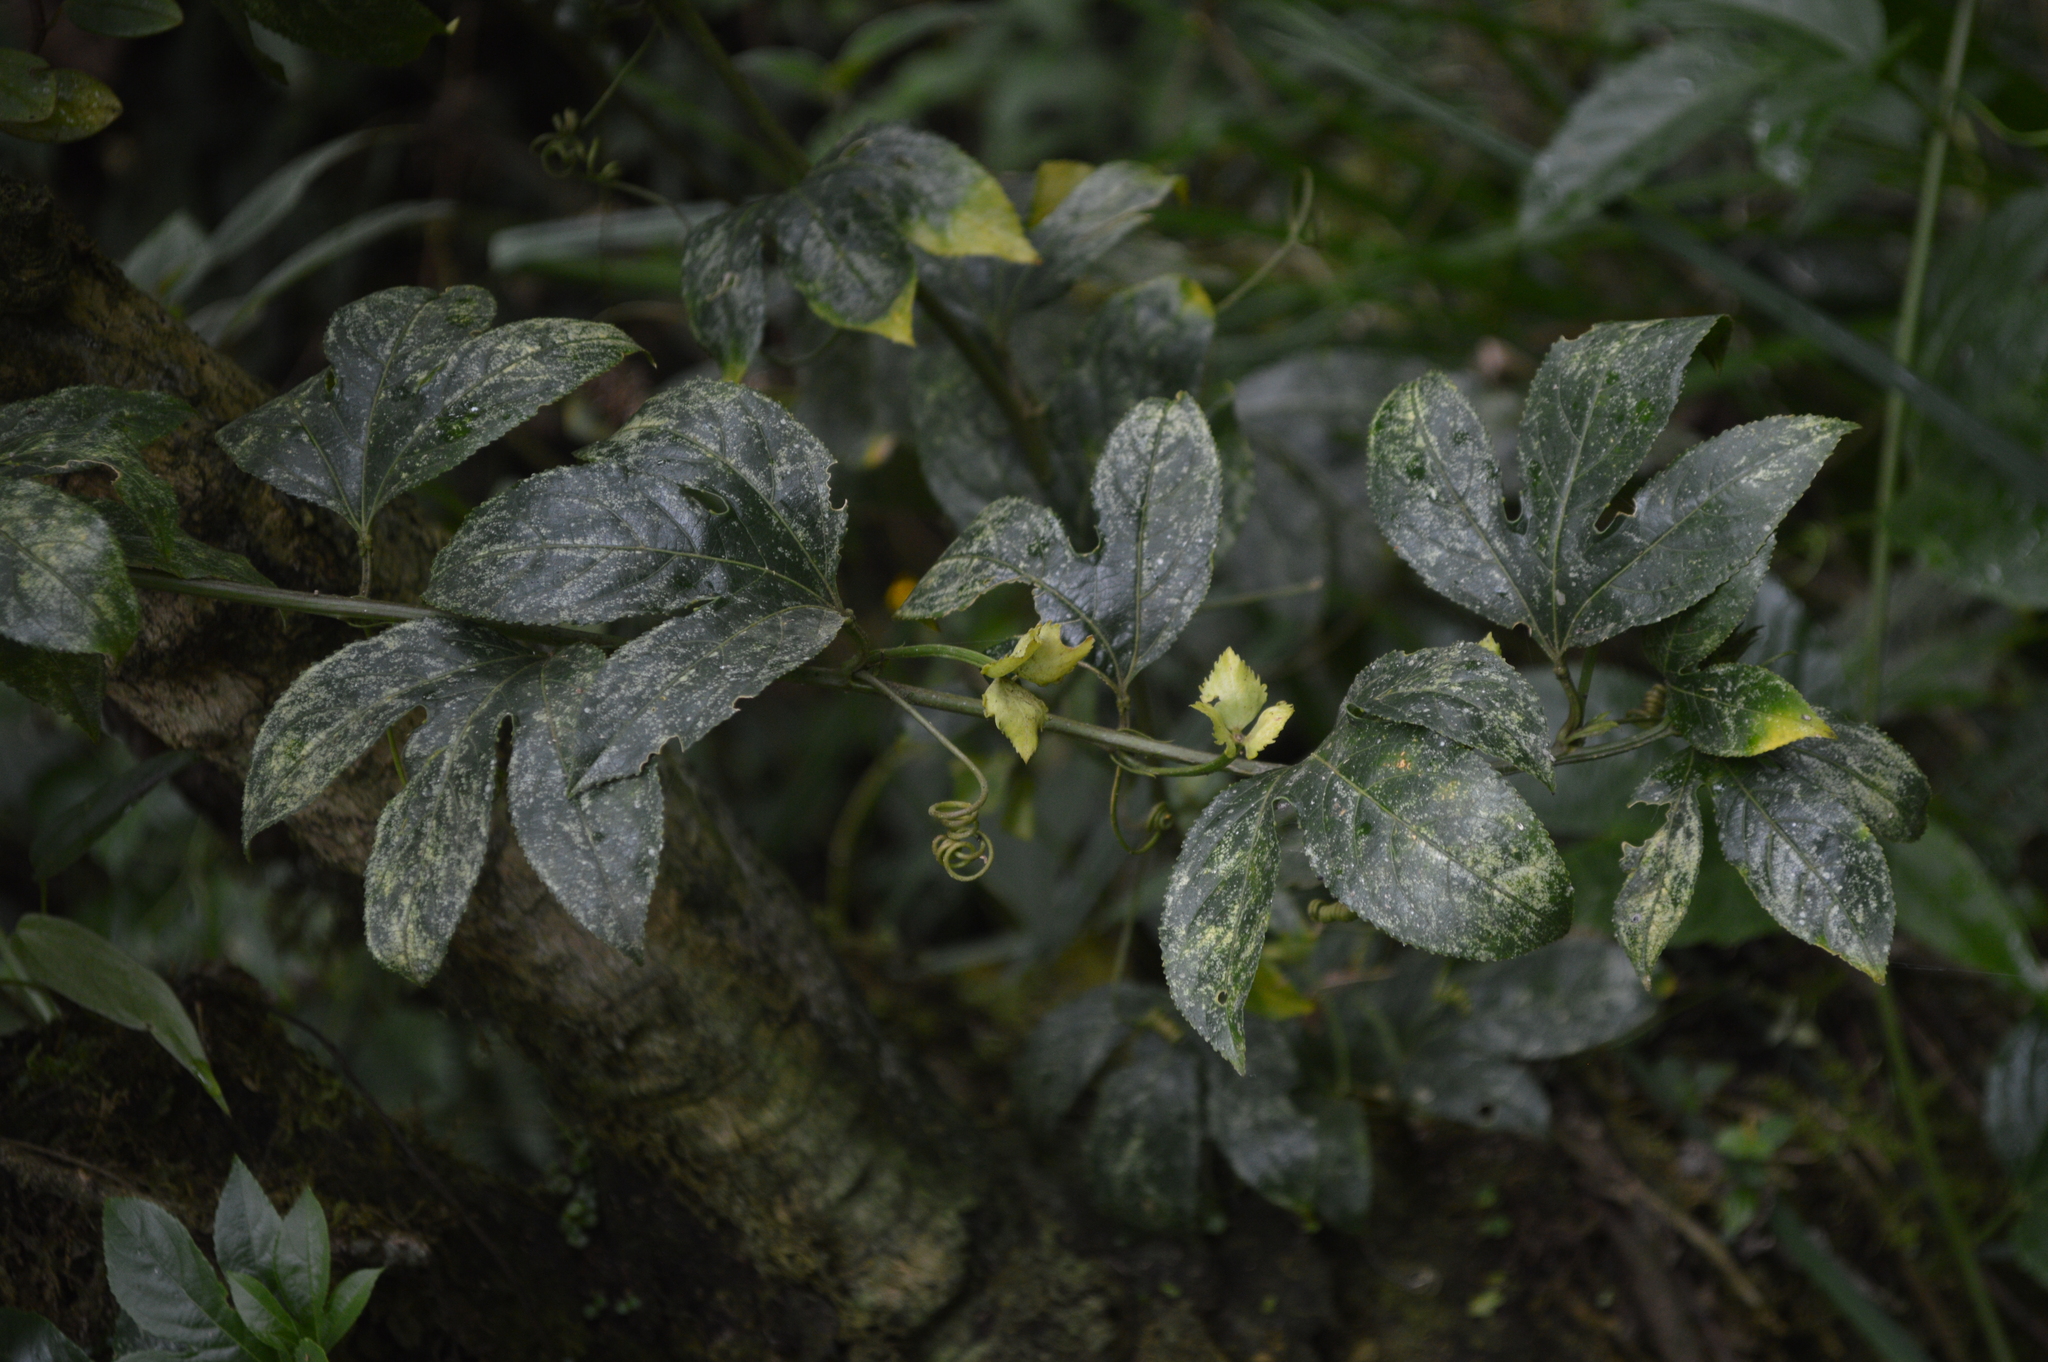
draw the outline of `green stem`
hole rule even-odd
[[[1227,754],[1220,754],[1207,762],[1166,767],[1150,766],[1136,762],[1119,754],[1112,753],[1112,760],[1123,770],[1139,776],[1154,778],[1203,776],[1225,770],[1229,767],[1234,758]]]
[[[657,0],[656,12],[682,28],[779,159],[784,163],[784,183],[794,184],[811,168],[808,156],[783,127],[727,53],[691,0]]]
[[[1975,0],[1961,0],[1954,11],[1935,113],[1924,150],[1913,234],[1891,357],[1901,368],[1910,369],[1915,361],[1918,329],[1950,138],[1950,128],[1974,14]],[[1874,512],[1875,518],[1870,559],[1871,597],[1866,650],[1866,718],[1873,723],[1881,716],[1883,645],[1889,609],[1891,541],[1890,526],[1906,412],[1905,394],[1895,386],[1886,392]]]
[[[493,621],[477,621],[453,612],[359,597],[340,597],[210,578],[183,578],[153,569],[131,568],[128,576],[139,588],[324,616],[364,625],[394,625],[429,619],[443,619],[484,624],[508,634],[550,644],[590,643],[604,649],[616,649],[627,640],[591,630],[570,627],[509,625]]]
[[[1672,734],[1674,730],[1669,723],[1660,723],[1631,738],[1588,748],[1582,748],[1556,756],[1553,761],[1555,765],[1573,764],[1607,758],[1646,746]]]
[[[919,305],[967,363],[1003,413],[1035,478],[1049,494],[1054,490],[1055,471],[1042,411],[1027,403],[1001,365],[951,310],[928,290],[920,289],[916,296]]]
[[[373,537],[367,526],[359,536],[358,543],[360,567],[358,598],[368,599],[371,593],[374,549]]]
[[[1214,755],[1154,739],[1132,731],[1108,728],[1052,714],[1045,722],[1044,729],[1115,751],[1195,766],[1209,761]],[[887,684],[894,697],[922,707],[983,718],[979,698],[893,682]],[[839,671],[822,668],[800,668],[784,679],[841,690],[866,690],[872,688],[855,677]],[[1222,769],[1248,776],[1284,769],[1278,764],[1238,758]]]
[[[2014,1362],[2014,1355],[1977,1263],[1974,1243],[1958,1209],[1936,1149],[1906,1045],[1898,1007],[1889,989],[1881,984],[1874,989],[1874,999],[1898,1096],[1907,1116],[1915,1153],[1926,1180],[1926,1187],[1978,1321],[1993,1362]]]
[[[966,648],[942,644],[896,646],[872,650],[869,656],[876,661],[933,658],[956,661],[982,669],[995,659],[988,655]]]

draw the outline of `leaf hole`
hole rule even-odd
[[[709,490],[691,486],[684,486],[680,489],[685,496],[701,505],[715,517],[730,514],[732,508],[728,500]]]

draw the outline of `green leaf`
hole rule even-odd
[[[1100,1085],[1083,1146],[1092,1198],[1107,1214],[1138,1228],[1157,1233],[1192,1229],[1199,1211],[1198,1181],[1202,1135],[1199,1056],[1189,1048],[1171,1045],[1149,1030],[1137,1035],[1129,1063],[1108,1075]]]
[[[1469,1012],[1454,1028],[1458,1044],[1485,1053],[1524,1061],[1565,1057],[1614,1041],[1648,1020],[1656,1009],[1638,983],[1628,957],[1611,942],[1595,937],[1573,936],[1512,960],[1459,969],[1454,977],[1469,1002]]]
[[[1826,949],[1880,981],[1884,978],[1894,922],[1893,889],[1882,849],[1871,828],[1827,789],[1774,755],[1720,762],[1715,773],[1714,806],[1720,848],[1767,912],[1793,935]]]
[[[1048,1012],[1034,1029],[1016,1065],[1014,1090],[1027,1122],[1042,1136],[1049,1136],[1147,1011],[1162,1006],[1168,999],[1158,988],[1115,982],[1092,990]]]
[[[2008,1032],[2001,1042],[1984,1079],[1983,1118],[1987,1142],[2021,1189],[2033,1191],[2048,1188],[2048,1027],[2037,1017],[2028,1017]]]
[[[356,1270],[336,1284],[329,1298],[318,1341],[321,1348],[331,1350],[355,1324],[369,1301],[374,1287],[384,1268]]]
[[[89,1362],[89,1355],[68,1339],[54,1324],[38,1315],[9,1307],[0,1307],[0,1358],[8,1362]]]
[[[1768,536],[1755,555],[1732,576],[1701,601],[1644,629],[1642,643],[1646,655],[1654,666],[1667,675],[1692,669],[1713,657],[1747,618],[1769,569],[1776,542],[1775,534]]]
[[[1553,138],[1532,163],[1523,187],[1516,228],[1525,233],[1547,232],[1589,216],[1611,200],[1637,187],[1731,117],[1767,74],[1745,52],[1720,40],[1685,37],[1610,70],[1574,105]]]
[[[183,209],[177,209],[167,216],[138,243],[121,262],[123,272],[136,287],[160,299],[166,299],[190,276],[195,284],[209,267],[208,234],[199,221]]]
[[[1184,395],[1173,403],[1152,398],[1132,410],[1115,430],[1097,466],[1092,488],[1100,546],[1088,555],[1075,554],[1057,518],[1043,507],[1009,497],[989,505],[939,559],[897,613],[904,619],[934,619],[965,609],[988,590],[1011,581],[1031,584],[1040,620],[1065,625],[1070,644],[1093,635],[1122,683],[1165,653],[1206,595],[1220,509],[1220,468],[1214,442],[1197,403]]]
[[[1277,887],[1280,855],[1274,805],[1284,786],[1277,772],[1238,782],[1215,797],[1190,829],[1169,880],[1159,926],[1159,941],[1165,975],[1175,1004],[1194,1029],[1242,1074],[1246,1065],[1243,1006],[1258,970]]]
[[[64,0],[63,13],[77,27],[87,32],[118,38],[143,37],[166,31],[181,24],[184,16],[176,0]]]
[[[902,344],[912,344],[912,307],[917,281],[916,263],[898,225],[889,178],[874,167],[839,160],[814,169],[804,180],[772,201],[768,213],[785,275],[817,316],[837,327],[870,331]]]
[[[237,1156],[233,1161],[214,1214],[214,1256],[223,1272],[248,1274],[263,1279],[274,1269],[276,1242],[284,1222],[249,1169]]]
[[[0,48],[0,123],[36,123],[50,117],[55,111],[57,92],[55,77],[46,60],[36,54],[13,48]]]
[[[28,977],[84,1008],[119,1025],[145,1031],[203,1086],[224,1113],[228,1109],[195,1026],[167,983],[92,930],[70,921],[42,914],[26,914],[18,920],[12,945]]]
[[[422,54],[428,42],[446,32],[446,25],[416,0],[235,0],[248,17],[297,44],[325,54],[382,66],[401,66]]]
[[[84,855],[127,811],[171,775],[197,759],[192,752],[163,752],[117,773],[47,824],[30,846],[31,867],[37,880],[46,880],[62,872]]]
[[[0,681],[34,703],[44,705],[70,721],[88,736],[97,740],[101,733],[100,717],[104,699],[104,661],[98,654],[57,652],[30,647],[0,636]]]
[[[2037,995],[2048,990],[2048,975],[2032,943],[2027,917],[1966,841],[1942,823],[1930,824],[1921,840],[1889,846],[1885,851],[1893,880],[1900,928],[1954,963],[1990,974],[2015,979]]]
[[[1839,49],[1852,58],[1867,61],[1880,55],[1886,39],[1886,18],[1879,0],[1710,0],[1716,7],[1775,23]]]
[[[1113,294],[1087,322],[1048,404],[1053,442],[1060,451],[1085,454],[1090,464],[1117,424],[1139,402],[1148,398],[1172,399],[1182,393],[1200,393],[1204,362],[1215,330],[1215,308],[1206,291],[1194,279],[1170,275]]]
[[[303,674],[273,708],[256,740],[243,802],[247,838],[305,806],[403,713],[424,706],[428,719],[406,742],[406,787],[385,807],[365,872],[365,930],[377,959],[419,981],[434,974],[466,906],[487,847],[499,733],[507,718],[515,724],[510,792],[515,830],[532,865],[569,913],[600,937],[626,951],[637,951],[661,841],[661,799],[655,775],[570,797],[562,754],[575,737],[574,716],[604,665],[593,649],[577,648],[544,659],[479,625],[434,619],[399,626],[325,659]]]
[[[1553,760],[1549,749],[1548,724],[1541,700],[1527,679],[1488,648],[1469,642],[1406,653],[1385,653],[1357,676],[1344,699],[1345,712],[1416,725],[1533,774],[1549,786],[1554,786]]]
[[[1491,441],[1466,399],[1439,373],[1396,388],[1374,420],[1369,477],[1374,508],[1390,544],[1440,593],[1503,626],[1525,626],[1551,656],[1666,617],[1710,594],[1751,560],[1850,425],[1814,417],[1777,417],[1733,428],[1690,449],[1636,493],[1632,512],[1595,529],[1669,417],[1688,355],[1715,328],[1715,318],[1665,322],[1604,324],[1553,348],[1536,375],[1525,410],[1519,449],[1527,485],[1518,522],[1507,521]]]
[[[693,227],[684,241],[681,260],[682,296],[697,340],[719,361],[723,377],[734,382],[743,377],[758,349],[766,316],[766,298],[762,257],[762,213],[759,205],[748,205],[719,214]]]
[[[920,275],[926,285],[973,316],[995,334],[1002,334],[1021,311],[1038,307],[1062,296],[1097,259],[1150,219],[1150,211],[1182,184],[1181,178],[1134,162],[1113,162],[1094,168],[1042,219],[1032,225],[1026,235],[1042,261],[1034,267],[991,258],[928,258],[920,262]]]
[[[918,461],[933,498],[955,526],[968,526],[987,506],[1006,497],[1043,500],[1051,493],[1035,479],[1011,424],[969,365],[952,345],[921,346],[913,362],[909,397]]]
[[[108,1286],[117,1302],[146,1332],[163,1341],[197,1353],[242,1343],[261,1356],[261,1347],[235,1314],[215,1273],[185,1228],[163,1208],[135,1198],[111,1197],[103,1206],[103,1239]]]
[[[118,659],[131,643],[139,624],[139,604],[126,575],[126,565],[111,533],[84,503],[40,484],[27,481],[0,482],[0,633],[20,643],[56,652],[99,653]]]
[[[554,471],[518,484],[474,513],[436,563],[429,599],[467,613],[519,622],[611,620],[631,613],[674,615],[614,654],[594,689],[570,768],[579,792],[634,774],[671,737],[686,747],[731,714],[735,704],[822,650],[844,623],[834,581],[846,513],[830,501],[831,454],[774,402],[738,385],[695,380],[656,396],[610,440],[582,451],[590,466]]]
[[[562,906],[594,936],[638,959],[663,841],[663,799],[658,770],[650,766],[636,776],[604,784],[571,798],[567,793],[578,718],[603,668],[605,657],[594,648],[580,645],[563,651],[524,674],[524,689],[517,695],[518,721],[507,777],[507,795],[515,834],[526,857]]]
[[[1426,730],[1370,717],[1347,719],[1286,779],[1283,793],[1296,807],[1308,856],[1324,883],[1346,905],[1394,938],[1439,954],[1494,960],[1525,952],[1563,935],[1570,922],[1572,891],[1562,860],[1537,817],[1482,757]]]
[[[214,7],[226,25],[231,39],[244,56],[268,81],[282,87],[287,83],[285,71],[281,65],[258,47],[252,34],[244,0],[214,0]]]
[[[283,1218],[275,1249],[272,1277],[278,1284],[277,1297],[298,1324],[300,1332],[306,1337],[319,1338],[330,1287],[330,1246],[328,1226],[324,1210],[310,1187],[303,1189],[290,1211]]]
[[[77,141],[100,132],[121,114],[123,105],[108,86],[82,71],[57,67],[48,72],[53,103],[49,114],[31,121],[0,120],[0,131],[26,140],[58,144]],[[31,95],[40,106],[39,82],[32,79]]]
[[[265,586],[274,585],[242,555],[216,548],[194,538],[174,523],[153,522],[123,502],[100,499],[85,503],[111,530],[129,566],[156,569],[184,578],[212,578]]]
[[[1818,712],[1790,683],[1764,667],[1735,663],[1670,677],[1666,683],[1666,715],[1675,729],[1697,750],[1723,757],[1754,757],[1803,739],[1833,739],[1835,733]]]
[[[1704,842],[1704,828],[1699,797],[1701,784],[1695,756],[1688,751],[1675,757],[1639,787],[1632,802],[1665,804],[1668,808],[1662,826],[1639,846],[1623,842],[1620,861],[1624,880],[1614,902],[1613,919],[1616,937],[1647,989],[1655,963],[1685,918],[1697,886]]]
[[[239,1318],[254,1336],[281,1352],[290,1353],[300,1333],[297,1323],[266,1285],[253,1274],[229,1270],[226,1274],[230,1299]]]
[[[1521,1064],[1454,1046],[1425,1049],[1401,1068],[1396,1086],[1403,1099],[1425,1113],[1485,1130],[1497,1130],[1541,1138],[1549,1129],[1551,1106],[1544,1089]]]
[[[919,3],[882,13],[860,25],[845,39],[829,67],[826,81],[828,89],[836,93],[848,91],[877,63],[937,31],[971,25],[983,19],[985,11],[975,4]]]
[[[219,430],[219,440],[244,471],[337,513],[362,535],[380,507],[401,493],[452,468],[544,406],[611,367],[637,348],[622,332],[601,323],[539,318],[490,330],[495,304],[487,292],[468,285],[437,294],[422,288],[392,288],[350,304],[335,315],[325,335],[325,353],[334,367]]]
[[[1299,1067],[1278,1025],[1255,1017],[1248,1026],[1245,1042],[1251,1056],[1241,1075],[1211,1063],[1204,1085],[1204,1127],[1239,1178],[1271,1202],[1305,1216],[1313,1212],[1323,1151],[1315,1122],[1297,1107],[1290,1095],[1299,1080]]]
[[[1016,212],[996,178],[952,142],[940,136],[900,125],[882,125],[854,135],[836,154],[838,162],[858,165],[886,176],[902,233],[911,245],[934,256],[989,256],[1023,265],[1037,265],[1040,255],[1025,236]]]
[[[2048,1285],[2048,1203],[2037,1201],[2021,1213],[2007,1241],[2015,1259],[2039,1284]]]
[[[1835,730],[1833,739],[1806,739],[1776,750],[1770,759],[1848,808],[1882,840],[1913,841],[1925,831],[1930,790],[1927,778],[1904,750],[1874,726],[1850,721],[1826,709],[1816,711]]]
[[[312,1338],[300,1338],[292,1354],[293,1362],[327,1362],[327,1351]]]

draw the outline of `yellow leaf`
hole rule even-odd
[[[1012,744],[1023,761],[1028,762],[1036,750],[1040,732],[1048,715],[1048,708],[1044,701],[1013,678],[1005,676],[995,679],[983,693],[981,699],[982,710]]]
[[[850,328],[875,333],[893,342],[907,346],[914,346],[913,318],[917,281],[914,275],[884,316],[874,322]]]
[[[1246,999],[1246,1011],[1270,1020],[1281,1021],[1314,1013],[1316,1004],[1300,992],[1272,961],[1262,959]]]
[[[1204,287],[1195,279],[1182,277],[1180,290],[1183,306],[1188,310],[1203,316],[1213,318],[1215,314],[1215,305]]]
[[[1035,226],[1042,221],[1084,180],[1095,170],[1096,166],[1084,162],[1065,160],[1050,160],[1041,163],[1036,171],[1029,213],[1029,226]]]
[[[1246,757],[1254,758],[1277,737],[1294,711],[1294,707],[1289,702],[1280,702],[1266,708],[1249,731],[1244,734],[1243,749]]]
[[[1752,752],[1760,754],[1808,737],[1835,738],[1834,730],[1813,711],[1785,709],[1767,713],[1755,727],[1752,736]]]
[[[1041,257],[1025,235],[1014,208],[996,179],[984,175],[944,222],[936,223],[922,219],[914,223],[908,235],[911,243],[932,254],[943,256],[992,256],[1021,264],[1038,264]]]
[[[1493,633],[1489,632],[1479,641],[1479,646],[1497,657],[1502,657],[1502,650]]]
[[[1268,691],[1265,685],[1233,649],[1227,648],[1214,665],[1199,692],[1200,701],[1215,708],[1211,718],[1224,724],[1232,734],[1241,733],[1253,720],[1265,705]]]
[[[1190,707],[1208,717],[1212,724],[1213,741],[1227,754],[1234,757],[1236,753],[1234,734],[1216,708],[1209,704],[1198,702]]]
[[[1094,647],[1093,636],[1070,648],[1061,641],[1061,626],[1050,623],[1040,623],[1018,639],[1009,655],[982,667],[983,676],[995,678],[1016,674],[1023,680],[1040,685],[1048,685],[1065,678]]]

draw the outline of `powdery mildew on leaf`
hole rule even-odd
[[[1881,982],[1885,974],[1895,915],[1890,873],[1877,838],[1855,812],[1773,756],[1720,762],[1715,774],[1714,807],[1721,849],[1768,913],[1796,937],[1827,949]]]
[[[414,287],[387,289],[342,308],[329,323],[323,346],[332,367],[220,430],[220,443],[244,470],[294,495],[335,511],[361,534],[381,507],[402,492],[447,471],[530,416],[639,348],[609,324],[566,319],[533,319],[490,330],[496,304],[482,288],[460,286],[441,293]]]
[[[42,484],[24,480],[0,482],[0,635],[35,648],[72,653],[98,653],[117,658],[125,653],[139,625],[139,605],[126,574],[126,563],[111,532],[86,504]]]
[[[1325,883],[1347,906],[1398,940],[1442,955],[1495,960],[1525,952],[1563,935],[1571,916],[1571,887],[1563,862],[1540,821],[1500,775],[1476,754],[1424,729],[1370,717],[1346,719],[1305,762],[1291,769],[1282,792],[1296,807],[1310,860]]]
[[[967,526],[990,504],[1004,497],[1028,498],[1047,495],[1037,484],[1008,420],[959,352],[949,344],[922,347],[914,360],[910,406],[920,467],[935,501],[956,526]]]
[[[1635,497],[1632,511],[1600,530],[1597,524],[1670,416],[1686,360],[1716,324],[1713,318],[1606,325],[1554,347],[1535,378],[1522,426],[1520,456],[1527,484],[1518,521],[1507,521],[1496,462],[1477,414],[1445,377],[1431,374],[1395,390],[1374,421],[1368,478],[1374,506],[1389,541],[1435,590],[1501,625],[1526,627],[1551,656],[1663,618],[1707,596],[1751,560],[1850,425],[1815,417],[1771,418],[1727,431],[1695,447],[1652,478]]]
[[[1761,547],[1736,573],[1699,602],[1643,630],[1643,649],[1653,665],[1666,674],[1689,670],[1706,661],[1733,635],[1749,614],[1768,572],[1777,541],[1775,533],[1766,537]]]
[[[839,159],[888,176],[886,183],[905,237],[915,248],[936,256],[988,256],[1023,265],[1036,265],[1041,257],[1024,234],[1018,215],[995,177],[953,143],[940,136],[901,125],[881,125],[856,134],[836,153]]]
[[[1243,1006],[1258,970],[1278,880],[1279,844],[1274,805],[1283,785],[1277,772],[1238,782],[1214,798],[1189,831],[1170,876],[1159,925],[1159,939],[1165,975],[1176,1006],[1193,1027],[1241,1073],[1246,1069]]]
[[[1009,497],[989,505],[936,563],[897,613],[904,619],[934,619],[964,609],[993,587],[1013,582],[1030,584],[1041,620],[1064,625],[1071,642],[1093,634],[1115,674],[1126,681],[1164,653],[1192,617],[1207,592],[1220,509],[1220,467],[1215,445],[1197,403],[1184,395],[1175,401],[1148,400],[1132,410],[1114,432],[1096,468],[1093,489],[1101,545],[1089,555],[1075,554],[1057,517],[1043,507]]]
[[[1822,709],[1819,715],[1833,726],[1833,740],[1810,739],[1794,743],[1772,754],[1772,760],[1852,810],[1881,840],[1913,841],[1925,831],[1930,793],[1928,780],[1905,750],[1873,726],[1852,721]]]
[[[1655,777],[1638,790],[1635,801],[1667,804],[1664,824],[1640,846],[1624,843],[1620,860],[1624,878],[1612,911],[1616,939],[1629,956],[1646,989],[1656,961],[1682,922],[1695,892],[1703,850],[1704,834],[1698,779],[1691,774],[1697,759],[1683,752],[1664,768],[1670,773],[1663,781]]]
[[[555,897],[585,929],[628,955],[639,958],[663,840],[663,799],[658,770],[650,765],[638,775],[567,797],[570,763],[587,692],[602,672],[605,658],[595,648],[578,645],[523,673],[518,700],[519,723],[507,771],[507,796],[514,830],[524,854]]]
[[[1666,714],[1675,729],[1697,750],[1718,756],[1741,757],[1761,755],[1802,739],[1833,739],[1834,730],[1790,683],[1764,667],[1736,663],[1670,677],[1666,683]]]
[[[1056,448],[1093,457],[1124,415],[1141,400],[1200,392],[1203,367],[1215,329],[1215,306],[1197,281],[1170,274],[1112,295],[1087,322],[1049,403],[1049,420]]]
[[[917,282],[917,266],[899,225],[889,178],[875,167],[841,161],[819,167],[768,205],[767,217],[777,243],[783,272],[815,314],[835,326],[871,331],[904,344],[911,344],[911,307]]]
[[[1099,1086],[1095,1108],[1083,1141],[1093,1199],[1106,1211],[1130,1224],[1164,1233],[1192,1228],[1199,1212],[1198,1182],[1202,1134],[1200,1102],[1201,1073],[1197,1054],[1190,1047],[1171,1045],[1150,1031],[1137,1035],[1129,1063],[1108,1075]]]
[[[681,261],[682,297],[698,340],[720,363],[723,376],[732,381],[743,376],[759,346],[766,314],[760,207],[748,205],[716,215],[692,228],[684,240]]]
[[[1487,648],[1471,642],[1381,656],[1357,676],[1343,701],[1346,710],[1419,726],[1536,775],[1547,785],[1553,784],[1553,762],[1548,743],[1548,725],[1540,697],[1524,676]]]

